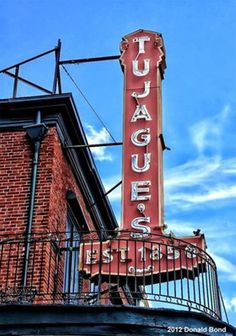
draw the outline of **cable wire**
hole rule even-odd
[[[110,132],[103,121],[99,115],[93,107],[85,95],[79,87],[77,83],[75,81],[71,75],[65,67],[64,65],[61,65],[63,69],[67,75],[73,83],[77,89],[88,105],[94,113],[105,129],[106,131],[114,142],[116,143],[116,141],[115,139]]]
[[[224,310],[224,312],[226,319],[227,323],[229,323],[229,321],[225,305],[224,300],[220,287],[218,287],[218,289],[220,296],[220,300]]]

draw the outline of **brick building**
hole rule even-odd
[[[78,258],[78,252],[70,256],[66,250],[68,244],[73,240],[71,247],[80,241],[80,235],[90,232],[98,233],[113,230],[118,226],[96,170],[90,151],[87,147],[77,150],[64,148],[66,144],[87,144],[80,121],[70,93],[58,96],[34,97],[9,101],[1,101],[1,133],[0,137],[1,149],[1,226],[0,233],[2,238],[1,263],[7,267],[1,267],[2,294],[7,296],[9,290],[15,290],[15,294],[23,288],[33,290],[38,288],[38,300],[51,300],[50,294],[56,291],[63,292],[69,281],[63,273],[69,272],[69,268],[74,267],[72,276],[77,276],[78,260],[70,261],[70,265],[65,264],[70,258]],[[18,241],[10,244],[4,244],[5,240],[9,242],[12,237],[18,237]],[[57,288],[55,289],[55,280],[56,272],[58,273]],[[40,292],[50,296],[42,298]]]

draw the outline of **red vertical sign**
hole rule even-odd
[[[123,158],[123,178],[122,201],[122,230],[132,230],[131,237],[136,238],[146,237],[154,233],[162,233],[162,208],[163,204],[162,185],[162,149],[159,136],[162,132],[161,101],[161,83],[163,71],[165,67],[165,62],[163,48],[163,41],[160,34],[147,31],[140,30],[129,35],[125,36],[121,45],[122,54],[121,59],[124,71],[125,82],[124,103]]]
[[[118,238],[102,242],[92,241],[81,244],[79,269],[89,276],[94,277],[99,274],[107,277],[122,277],[137,278],[148,277],[153,280],[155,276],[163,274],[162,281],[169,277],[180,278],[186,275],[194,277],[204,270],[204,262],[201,256],[201,250],[206,248],[203,234],[191,237],[173,238],[163,232],[163,196],[162,145],[160,136],[162,135],[161,84],[165,67],[165,57],[162,36],[156,33],[140,30],[124,37],[121,46],[122,53],[121,58],[124,74],[125,89],[124,96],[123,162],[122,205],[122,222]]]

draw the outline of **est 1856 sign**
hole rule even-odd
[[[185,237],[180,240],[175,239],[176,245],[169,246],[169,238],[163,231],[163,197],[162,144],[162,114],[161,87],[165,66],[165,58],[163,41],[161,35],[150,31],[139,30],[124,37],[121,46],[122,55],[120,59],[124,74],[123,164],[122,189],[122,220],[119,235],[120,240],[108,241],[102,243],[82,244],[81,249],[80,270],[92,277],[99,273],[123,276],[145,276],[176,271],[182,269],[192,270],[198,266],[197,255],[193,253],[194,246],[201,249],[205,248],[204,236]],[[154,236],[159,237],[154,244]]]

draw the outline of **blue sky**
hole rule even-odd
[[[165,142],[172,150],[164,153],[165,201],[165,221],[170,229],[178,235],[191,234],[194,229],[199,228],[205,233],[209,252],[214,258],[218,267],[219,279],[227,310],[231,323],[236,324],[236,213],[235,209],[236,193],[236,136],[235,132],[236,118],[236,40],[236,0],[147,0],[143,1],[123,0],[76,1],[48,0],[0,0],[1,44],[0,69],[55,46],[59,37],[62,41],[62,59],[115,55],[119,53],[119,44],[123,36],[140,28],[161,32],[164,38],[167,57],[167,67],[163,84],[163,109]],[[112,62],[67,66],[67,68],[117,141],[122,140],[123,76],[118,62]],[[106,142],[111,140],[99,121],[63,71],[62,70],[63,89],[66,93],[72,91],[89,140],[95,142]],[[118,147],[94,151],[96,162],[107,190],[121,180],[121,151]],[[52,59],[46,56],[45,61],[26,66],[21,73],[50,87],[52,75]],[[118,221],[120,217],[120,191],[116,190],[110,196]],[[0,75],[1,98],[9,97],[9,81]],[[32,94],[28,87],[22,87],[20,95]]]

